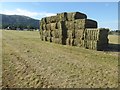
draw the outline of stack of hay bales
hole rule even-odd
[[[86,29],[85,32],[84,43],[84,47],[90,49],[101,50],[105,50],[108,46],[108,35],[109,29],[101,28],[96,29],[92,28],[94,29]]]
[[[79,12],[75,12],[69,13],[63,12],[65,13],[59,13],[55,16],[47,17],[41,19],[40,24],[40,36],[41,40],[46,41],[52,42],[60,44],[67,45],[83,47],[90,49],[92,49],[101,50],[106,48],[108,44],[108,31],[110,30],[102,28],[98,29],[97,26],[97,22],[93,20],[87,19],[87,16],[84,14]]]
[[[83,43],[87,42],[85,40],[85,33],[86,35],[85,31],[86,33],[86,28],[97,28],[97,22],[93,20],[87,19],[78,19],[74,21],[74,24],[75,28],[74,26],[75,31],[74,29],[75,33],[75,41],[74,39],[75,43],[74,42],[75,46],[85,47],[85,44]]]
[[[52,42],[60,44],[65,44],[65,39],[64,41],[65,37],[65,34],[66,36],[65,32],[64,28],[65,30],[64,21],[60,20],[62,19],[59,19],[64,17],[64,14],[61,14],[61,17],[59,14],[56,18],[56,16],[54,16],[43,18],[41,19],[40,24],[40,36],[41,40],[46,41]],[[57,18],[58,16],[59,18]]]

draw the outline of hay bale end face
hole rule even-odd
[[[72,12],[70,13],[64,12],[62,13],[57,13],[57,15],[55,16],[46,17],[41,19],[40,24],[40,37],[42,41],[54,42],[54,43],[66,45],[76,46],[83,47],[87,49],[101,50],[105,50],[108,46],[108,35],[109,29],[101,28],[97,28],[98,26],[96,21],[95,20],[87,19],[87,15],[83,13],[77,12]]]

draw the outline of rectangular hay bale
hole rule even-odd
[[[76,19],[84,19],[88,17],[84,14],[79,12],[70,12],[72,13],[67,13],[67,19],[68,21],[72,21]]]
[[[73,30],[75,28],[74,21],[65,21],[65,25],[67,30]]]
[[[57,20],[60,21],[66,21],[67,19],[67,13],[65,12],[63,13],[57,13]]]
[[[51,27],[51,30],[55,30],[56,28],[56,23],[50,23]]]

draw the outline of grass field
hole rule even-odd
[[[110,88],[114,88],[118,87],[118,51],[100,51],[90,50],[78,47],[74,47],[65,45],[61,45],[47,42],[41,41],[39,37],[39,33],[36,31],[6,31],[6,30],[2,32],[2,60],[3,76],[2,78],[3,82],[3,87],[15,87],[20,88],[20,87],[24,88],[29,87],[42,87],[50,88],[54,87],[55,88],[59,87],[62,88],[92,88],[105,88],[109,87]],[[109,36],[110,42],[112,44],[118,44],[117,40],[117,36],[111,36],[113,35]]]

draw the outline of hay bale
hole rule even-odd
[[[66,45],[70,45],[70,39],[68,37],[66,40]]]
[[[59,38],[59,44],[63,44],[62,38]]]
[[[51,37],[54,37],[55,36],[54,31],[51,31]]]
[[[98,40],[99,34],[99,30],[94,28],[92,29],[86,29],[86,40]]]
[[[67,13],[65,12],[61,13],[57,13],[57,21],[67,21]]]
[[[62,36],[62,45],[66,45],[66,40],[67,38]]]
[[[49,17],[51,18],[50,21],[52,23],[56,23],[58,21],[56,20],[57,18],[58,17],[54,16]]]
[[[61,39],[59,38],[53,38],[53,42],[59,44],[61,43]]]
[[[49,30],[47,30],[47,36],[50,37],[51,37],[51,31]]]
[[[43,41],[45,41],[45,36],[43,36]]]
[[[74,39],[70,39],[70,44],[71,46],[75,46],[74,41]]]
[[[97,22],[94,20],[89,19],[85,19],[85,28],[97,28],[98,26],[97,27]]]
[[[107,39],[108,35],[109,29],[101,28],[99,30],[99,35],[98,39],[100,40],[104,40],[102,39],[107,40],[108,38]]]
[[[68,21],[72,21],[76,19],[84,19],[88,17],[84,14],[79,12],[70,12],[72,13],[67,13],[67,19]]]
[[[54,42],[54,37],[51,37],[51,42]]]
[[[50,24],[46,24],[46,30],[51,30],[51,24],[49,23]]]
[[[47,28],[46,29],[46,24],[43,24],[42,26],[42,30],[46,30]]]
[[[74,21],[65,21],[65,25],[67,30],[73,30],[75,28]]]
[[[82,39],[83,37],[83,35],[84,29],[79,29],[81,30],[75,30],[75,38],[77,38]]]
[[[65,23],[65,21],[60,21],[56,23],[56,29],[60,29],[64,31],[67,30]]]
[[[43,24],[40,20],[40,30],[43,30],[42,24],[43,26]]]
[[[46,20],[46,24],[47,24],[51,22],[51,17],[47,17],[45,18]]]
[[[46,36],[46,30],[43,31],[43,36]]]
[[[85,42],[85,48],[91,49],[102,50],[106,49],[108,45],[108,31],[110,30],[106,29],[86,29],[85,34],[85,40],[84,38]]]
[[[53,37],[58,38],[60,37],[60,30],[56,29],[53,31]]]
[[[67,33],[67,38],[72,39],[73,37],[72,30],[68,30]]]
[[[43,36],[43,41],[47,41],[47,37],[45,36]]]
[[[62,29],[62,25],[60,20],[59,22],[56,23],[56,29]]]
[[[75,30],[82,29],[86,28],[85,27],[85,19],[78,19],[74,21],[75,23],[74,22],[75,28]]]
[[[43,24],[46,24],[46,18],[43,18],[39,21]]]
[[[43,31],[41,30],[39,31],[40,35],[40,38],[43,42]]]
[[[47,41],[50,41],[50,37],[47,37]]]
[[[59,31],[58,30],[54,30],[55,36],[53,37],[58,38],[59,38],[60,34],[59,36]]]
[[[57,28],[57,24],[55,23],[50,23],[51,27],[51,30],[55,30]]]
[[[77,46],[77,41],[75,37],[74,42],[74,46]]]
[[[88,28],[97,28],[97,22],[93,20],[87,19],[78,19],[76,20],[75,21],[75,29],[79,29]]]
[[[46,39],[46,41],[51,42],[52,42],[52,41],[51,37],[45,37]]]

